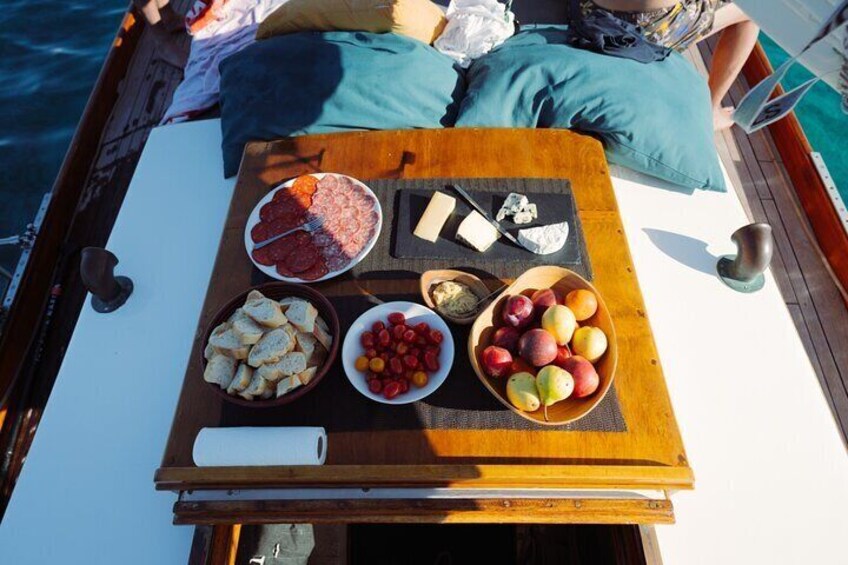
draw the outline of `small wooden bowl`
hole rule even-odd
[[[480,314],[470,332],[468,343],[468,352],[472,366],[485,387],[503,404],[522,417],[541,425],[560,425],[573,422],[585,416],[598,405],[607,393],[613,381],[617,364],[617,339],[612,319],[602,297],[590,283],[572,271],[557,266],[539,266],[526,271]],[[587,289],[594,293],[598,301],[598,310],[593,316],[579,325],[599,327],[606,334],[609,348],[595,366],[600,379],[599,388],[591,395],[584,398],[569,398],[548,407],[549,420],[545,421],[542,408],[532,413],[516,409],[509,401],[506,394],[506,385],[508,378],[490,378],[482,369],[479,360],[483,350],[490,344],[493,333],[501,324],[501,310],[509,296],[519,294],[531,295],[537,289],[554,288],[564,296],[574,289]]]
[[[203,345],[200,349],[201,365],[204,370],[207,362],[202,353],[214,328],[229,319],[232,314],[243,305],[248,294],[253,290],[257,290],[270,299],[277,300],[287,297],[298,297],[309,301],[317,309],[319,314],[328,324],[333,341],[326,358],[310,382],[278,398],[248,400],[238,396],[231,395],[217,385],[204,381],[214,392],[227,401],[242,406],[254,408],[279,407],[294,401],[306,394],[316,386],[328,371],[338,354],[340,335],[340,325],[337,313],[331,303],[320,293],[305,285],[293,283],[271,282],[247,290],[234,297],[219,309],[211,321],[204,335]]]
[[[456,270],[430,270],[423,273],[420,279],[420,288],[423,300],[427,306],[452,323],[463,325],[467,325],[474,322],[482,308],[485,304],[481,303],[475,310],[464,316],[452,316],[439,309],[432,298],[432,292],[436,285],[446,281],[454,281],[466,285],[479,299],[483,299],[492,292],[480,278],[467,272]]]

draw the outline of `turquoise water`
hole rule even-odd
[[[844,137],[848,129],[848,116],[840,110],[841,97],[835,90],[823,82],[819,82],[809,91],[796,108],[796,114],[813,149],[821,153],[843,199],[848,200],[848,138]],[[772,64],[776,68],[789,58],[788,54],[769,38],[761,33],[760,40]],[[781,85],[787,90],[799,85],[813,77],[812,73],[800,64],[796,64],[790,70]]]

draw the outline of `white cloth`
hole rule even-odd
[[[443,32],[433,44],[436,49],[456,60],[462,68],[467,68],[474,59],[481,57],[503,42],[514,34],[514,14],[510,11],[506,11],[506,6],[496,0],[452,0],[446,13],[447,23]]]
[[[188,120],[194,115],[218,104],[220,87],[219,62],[254,42],[257,27],[268,15],[289,0],[215,0],[211,8],[212,20],[194,32],[188,61],[184,71],[184,79],[175,91],[171,104],[162,119],[162,123],[176,123]]]

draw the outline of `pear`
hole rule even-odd
[[[536,385],[539,392],[540,399],[544,407],[544,416],[546,421],[548,421],[547,407],[567,398],[571,395],[574,389],[574,381],[572,375],[564,369],[553,365],[549,365],[541,369],[536,378]]]
[[[538,410],[541,404],[540,396],[537,390],[536,379],[533,375],[527,372],[520,372],[512,375],[508,380],[506,388],[508,399],[515,407],[522,411],[531,412]]]

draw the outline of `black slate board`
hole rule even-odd
[[[466,263],[497,261],[519,261],[525,264],[552,264],[566,266],[591,276],[583,233],[569,181],[565,179],[417,179],[406,181],[389,181],[395,184],[396,196],[392,246],[392,256],[401,259],[423,258],[453,260],[460,259]],[[484,253],[479,253],[456,241],[455,237],[459,224],[473,208],[449,186],[455,182],[464,187],[481,207],[495,217],[508,194],[513,191],[525,195],[538,207],[539,217],[530,224],[519,226],[506,219],[500,224],[515,236],[518,229],[568,221],[569,235],[565,245],[559,252],[547,255],[536,255],[518,247],[502,237]],[[436,189],[456,198],[457,205],[435,244],[413,236],[412,232]]]

